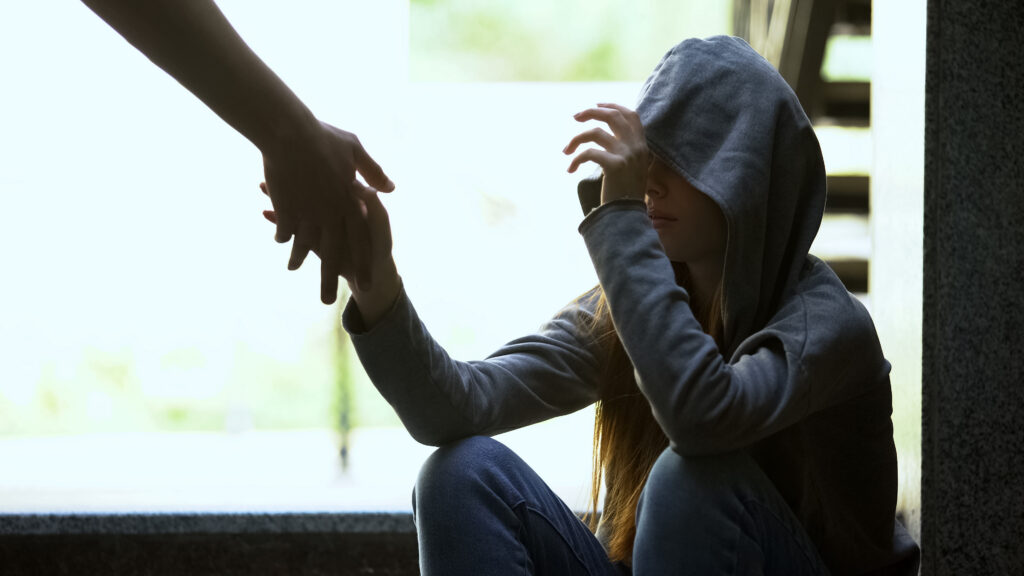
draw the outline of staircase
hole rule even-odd
[[[828,262],[851,292],[863,295],[867,292],[871,241],[869,233],[870,203],[870,70],[863,65],[870,63],[871,0],[734,0],[733,22],[735,34],[743,37],[776,67],[793,88],[819,134],[826,163],[828,195],[821,231],[811,251]]]

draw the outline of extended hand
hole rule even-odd
[[[401,289],[401,283],[392,255],[393,242],[388,214],[375,190],[353,180],[352,188],[358,208],[358,214],[365,218],[370,234],[370,243],[371,249],[368,253],[374,280],[372,287],[365,289],[359,286],[352,277],[347,278],[353,297],[357,303],[366,328],[370,327],[391,308]],[[279,224],[275,211],[267,210],[262,213],[268,221]],[[315,246],[311,249],[320,257],[321,247]],[[260,189],[267,193],[267,183],[260,183]]]
[[[288,266],[292,270],[299,268],[309,251],[314,249],[321,260],[321,301],[329,305],[335,301],[339,275],[369,287],[373,279],[371,234],[363,213],[363,203],[357,199],[355,172],[359,172],[370,186],[389,193],[395,187],[379,166],[367,153],[355,135],[321,122],[319,126],[298,137],[292,142],[285,142],[263,155],[267,191],[272,200],[277,228],[275,237],[278,242],[286,242],[295,236]]]
[[[603,174],[601,200],[602,204],[621,198],[632,198],[644,200],[650,158],[643,127],[637,114],[632,110],[621,105],[601,103],[597,108],[591,108],[578,113],[573,117],[580,122],[595,120],[605,122],[612,132],[596,127],[579,134],[573,138],[562,152],[568,155],[574,153],[581,143],[593,142],[602,148],[586,149],[572,159],[568,172],[574,173],[581,163],[592,161],[602,166]]]

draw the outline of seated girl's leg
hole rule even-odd
[[[426,576],[435,575],[456,576],[465,574],[512,575],[609,575],[616,574],[601,545],[590,531],[526,464],[508,448],[491,438],[473,437],[440,448],[426,461],[420,473],[413,495],[414,516],[418,532],[421,573]]]
[[[684,457],[667,448],[655,463],[641,497],[637,512],[637,530],[633,566],[635,576],[696,574],[745,575],[817,575],[828,574],[819,554],[795,516],[771,482],[753,460],[744,453],[695,457]]]

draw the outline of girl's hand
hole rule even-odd
[[[374,281],[369,290],[361,290],[353,278],[345,277],[362,316],[365,328],[369,329],[386,313],[397,298],[401,288],[401,283],[392,255],[393,240],[390,227],[389,216],[378,195],[378,191],[368,187],[356,180],[351,187],[359,206],[360,215],[366,221],[370,234],[371,253],[370,259]],[[264,210],[263,215],[269,221],[276,224],[276,213],[272,210]],[[261,183],[260,188],[264,193],[269,195],[266,183]],[[312,246],[312,250],[319,256],[318,247]]]
[[[611,130],[611,134],[598,126],[575,136],[563,150],[563,154],[572,155],[581,143],[592,142],[601,147],[584,150],[572,159],[568,172],[573,174],[582,163],[592,161],[601,166],[604,174],[601,195],[601,204],[624,198],[644,200],[650,155],[639,116],[632,110],[621,105],[603,103],[578,113],[573,117],[580,122],[595,120],[604,121]]]

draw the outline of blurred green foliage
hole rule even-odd
[[[642,81],[669,47],[688,37],[730,33],[732,0],[697,0],[686,2],[671,0],[637,0],[630,2],[607,0],[568,0],[553,2],[538,0],[491,0],[487,2],[472,0],[410,0],[410,78],[415,81]]]
[[[12,394],[13,388],[0,389],[0,435],[19,434],[54,434],[133,431],[213,431],[257,429],[328,428],[336,426],[337,414],[331,385],[330,355],[314,349],[298,362],[285,362],[239,347],[231,360],[233,368],[222,382],[216,379],[216,373],[200,370],[193,374],[176,373],[160,386],[145,386],[132,351],[85,350],[78,359],[67,358],[61,370],[53,362],[43,365],[34,386],[19,387],[27,392]],[[196,350],[174,350],[164,355],[169,361],[184,354],[193,357],[202,355]]]

